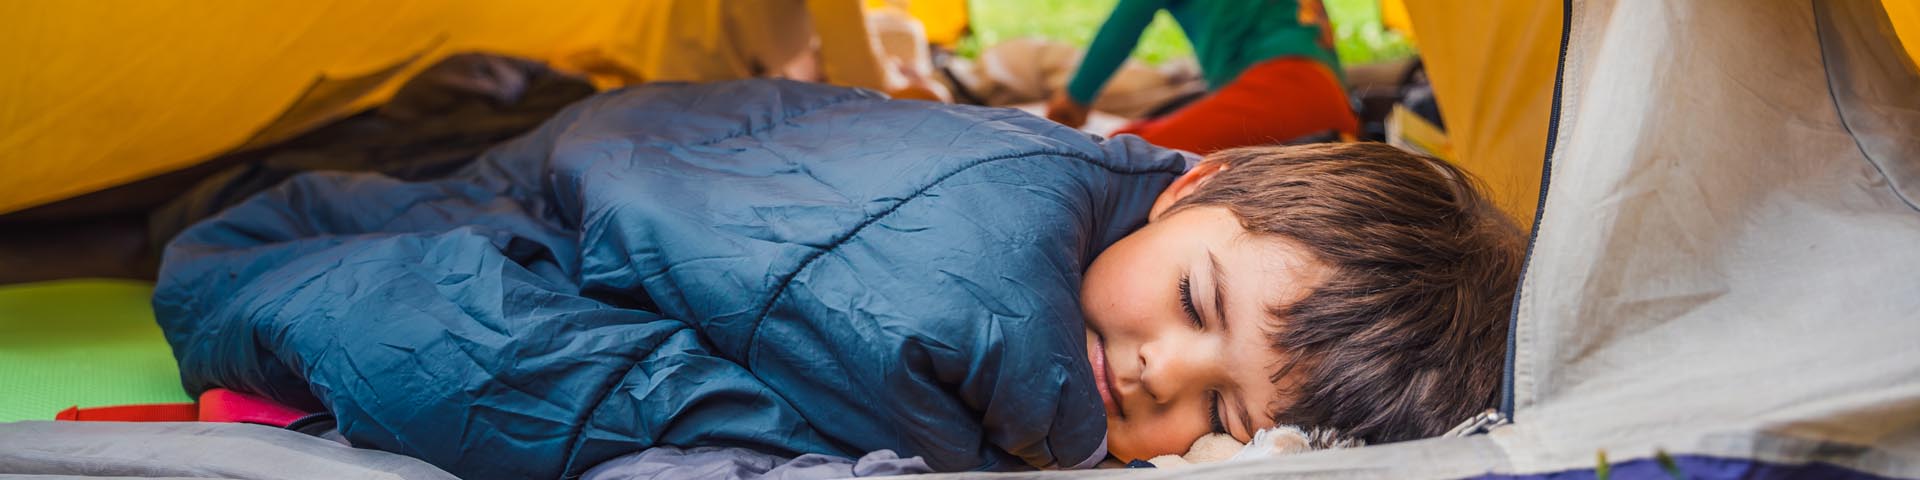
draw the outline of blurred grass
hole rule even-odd
[[[961,54],[971,56],[981,48],[1017,38],[1038,37],[1070,43],[1085,48],[1118,0],[970,0],[973,45],[962,45]],[[1168,13],[1161,12],[1143,34],[1134,55],[1151,63],[1158,63],[1169,59],[1193,56],[1187,39]]]
[[[1066,42],[1083,47],[1089,43],[1117,0],[970,0],[972,36],[960,45],[959,54],[974,57],[982,48],[1012,39],[1031,36]],[[1323,0],[1335,26],[1336,50],[1343,63],[1356,64],[1410,57],[1415,51],[1404,37],[1381,26],[1377,0]],[[1143,34],[1134,56],[1150,63],[1159,63],[1169,59],[1190,58],[1193,54],[1187,39],[1170,16],[1163,11]]]
[[[1408,58],[1417,53],[1411,43],[1400,33],[1388,30],[1382,25],[1378,0],[1323,0],[1334,27],[1336,53],[1343,64],[1353,65]]]

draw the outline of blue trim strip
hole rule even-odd
[[[1683,455],[1672,457],[1674,466],[1684,479],[1695,480],[1730,479],[1800,479],[1879,480],[1891,478],[1858,471],[1828,463],[1817,462],[1796,464],[1772,463],[1749,459]],[[1651,458],[1609,464],[1609,479],[1676,479],[1671,471],[1656,460]],[[1486,480],[1597,479],[1597,471],[1592,468],[1523,475],[1488,474],[1472,478]]]
[[[1529,235],[1525,257],[1520,278],[1525,279],[1529,272],[1545,210],[1551,175],[1552,159],[1556,146],[1562,107],[1561,98],[1563,90],[1566,61],[1573,19],[1573,0],[1564,0],[1563,5],[1563,26],[1557,63],[1545,152],[1543,157],[1539,193],[1534,220]],[[1510,312],[1506,357],[1499,410],[1510,422],[1515,421],[1515,387],[1517,336],[1520,306],[1524,294],[1524,281],[1516,288]]]

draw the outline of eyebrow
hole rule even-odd
[[[1207,253],[1210,261],[1210,274],[1212,282],[1214,314],[1222,326],[1223,333],[1231,333],[1231,323],[1227,319],[1225,304],[1227,281],[1223,266],[1213,251],[1209,249]],[[1231,406],[1241,425],[1250,438],[1255,434],[1250,418],[1249,411],[1244,402],[1244,395],[1236,395],[1236,399],[1241,401],[1232,402]]]

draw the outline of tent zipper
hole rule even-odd
[[[1526,278],[1535,249],[1545,208],[1552,170],[1552,159],[1555,149],[1561,115],[1565,68],[1573,20],[1573,0],[1563,0],[1563,22],[1551,104],[1546,146],[1543,159],[1539,192],[1533,224],[1528,237],[1525,261],[1522,268],[1521,279]],[[1514,417],[1517,335],[1524,280],[1516,289],[1510,314],[1506,354],[1500,404],[1496,414],[1501,425],[1507,423]]]
[[[1461,437],[1490,432],[1493,428],[1510,423],[1507,416],[1494,409],[1489,409],[1469,418],[1447,432],[1443,437]]]

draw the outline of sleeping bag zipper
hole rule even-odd
[[[1496,427],[1508,424],[1508,417],[1495,409],[1489,409],[1467,419],[1443,435],[1443,437],[1462,437],[1489,432]]]

